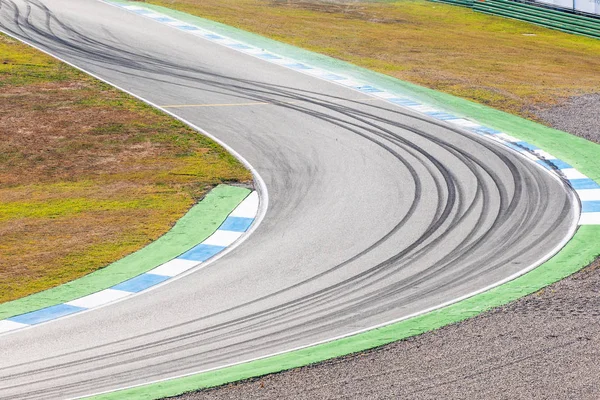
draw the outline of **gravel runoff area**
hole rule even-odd
[[[289,371],[178,396],[179,400],[225,399],[468,399],[600,399],[600,257],[589,267],[536,293],[468,320],[425,334],[368,351]],[[537,114],[552,126],[600,143],[600,94],[572,99],[565,104]]]
[[[572,98],[565,102],[554,107],[535,112],[535,114],[549,125],[557,129],[600,143],[600,93],[597,94],[585,95]]]

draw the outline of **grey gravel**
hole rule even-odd
[[[400,399],[600,399],[600,257],[588,268],[539,292],[466,321],[383,347],[310,366],[180,396],[179,400],[225,399]],[[600,93],[573,98],[561,105],[535,113],[554,128],[600,143]]]
[[[553,127],[587,139],[600,144],[600,93],[574,97],[561,104],[547,109],[534,111],[536,115],[548,124]]]

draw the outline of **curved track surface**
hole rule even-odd
[[[0,0],[0,28],[160,105],[188,105],[170,110],[215,135],[244,156],[265,180],[271,201],[265,219],[252,236],[234,251],[201,271],[125,301],[83,314],[0,337],[0,397],[14,399],[74,397],[209,369],[318,342],[407,316],[493,284],[529,266],[558,245],[568,233],[576,216],[568,188],[537,165],[496,144],[416,115],[342,87],[285,69],[93,0]]]

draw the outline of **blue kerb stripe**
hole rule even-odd
[[[523,141],[515,143],[518,145],[522,148],[524,148],[531,151],[539,150],[539,148],[526,142]]]
[[[169,276],[155,275],[156,274],[145,273],[121,283],[116,285],[111,288],[112,289],[135,293],[139,292],[158,284],[170,278]]]
[[[495,129],[483,126],[478,126],[480,127],[475,127],[471,129],[474,130],[474,131],[487,134],[491,134],[493,135],[502,133],[502,132]]]
[[[268,53],[262,53],[255,55],[258,57],[265,60],[270,60],[281,59],[281,57]]]
[[[586,213],[587,212],[600,212],[600,201],[583,201],[582,204],[582,212]]]
[[[205,38],[212,39],[223,39],[223,37],[218,35],[212,34],[207,34],[203,35]]]
[[[421,104],[410,99],[402,98],[392,98],[387,100],[389,101],[396,104],[406,106],[417,106],[421,105]]]
[[[538,160],[535,162],[541,165],[547,169],[552,170],[554,170],[553,165],[548,162],[544,160]]]
[[[424,113],[434,118],[441,120],[449,120],[458,119],[460,118],[456,116],[445,112],[433,111],[435,112],[428,112]]]
[[[325,79],[330,80],[344,80],[345,78],[335,74],[328,74],[322,77]]]
[[[548,168],[548,169],[552,169],[553,167],[559,169],[564,169],[573,168],[572,166],[561,160],[557,159],[554,159],[550,160],[538,160],[537,163],[538,163]]]
[[[207,260],[222,251],[226,247],[210,245],[200,244],[178,257],[178,259],[182,259],[202,262]]]
[[[521,152],[524,150],[515,143],[508,142],[504,142],[504,145],[516,151]]]
[[[573,168],[572,166],[565,162],[561,160],[557,159],[549,160],[549,162],[557,168],[560,169],[564,169]]]
[[[219,229],[220,230],[232,231],[239,232],[245,232],[250,227],[254,220],[253,218],[232,217],[228,217]]]
[[[575,190],[590,189],[600,189],[600,185],[599,185],[594,181],[593,180],[588,178],[583,178],[585,179],[575,179],[569,180],[569,181],[571,185]]]
[[[152,18],[155,20],[163,23],[170,22],[174,22],[176,21],[172,19],[167,17],[159,17],[157,18]]]
[[[234,44],[228,45],[228,47],[241,50],[251,49],[251,47],[243,44],[236,43]]]
[[[188,31],[193,31],[198,30],[200,29],[194,26],[188,25],[179,25],[181,26],[177,26],[177,28]]]
[[[24,314],[8,318],[8,320],[19,323],[33,325],[52,320],[61,317],[79,312],[86,309],[64,304],[61,304]]]
[[[362,92],[367,93],[378,93],[383,92],[383,91],[375,87],[369,85],[365,85],[363,86],[353,87],[356,89]]]
[[[308,70],[313,69],[312,67],[299,63],[294,63],[292,64],[286,64],[285,66],[289,68],[300,70]]]
[[[150,14],[151,12],[151,11],[143,9],[138,9],[140,10],[132,10],[136,13],[141,14],[143,15],[144,14]]]

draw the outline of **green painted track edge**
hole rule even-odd
[[[0,320],[66,302],[103,290],[148,271],[178,256],[203,241],[214,233],[232,211],[250,194],[250,190],[245,188],[226,185],[219,185],[210,191],[200,202],[195,205],[165,234],[147,246],[105,267],[83,277],[53,288],[16,300],[0,304]]]
[[[370,349],[414,336],[465,320],[533,293],[578,271],[591,263],[600,253],[600,226],[581,226],[566,246],[550,260],[525,275],[488,291],[437,310],[360,334],[314,346],[215,370],[94,396],[93,399],[157,399],[287,370]],[[594,180],[600,180],[599,145],[537,123],[453,96],[409,83],[338,60],[301,49],[209,20],[146,3],[135,3],[143,6],[230,37],[234,39],[260,46],[266,50],[339,73],[348,74],[392,92],[407,94],[417,100],[436,106],[495,128],[542,148],[570,164]],[[122,3],[131,3],[126,1],[112,1]]]

